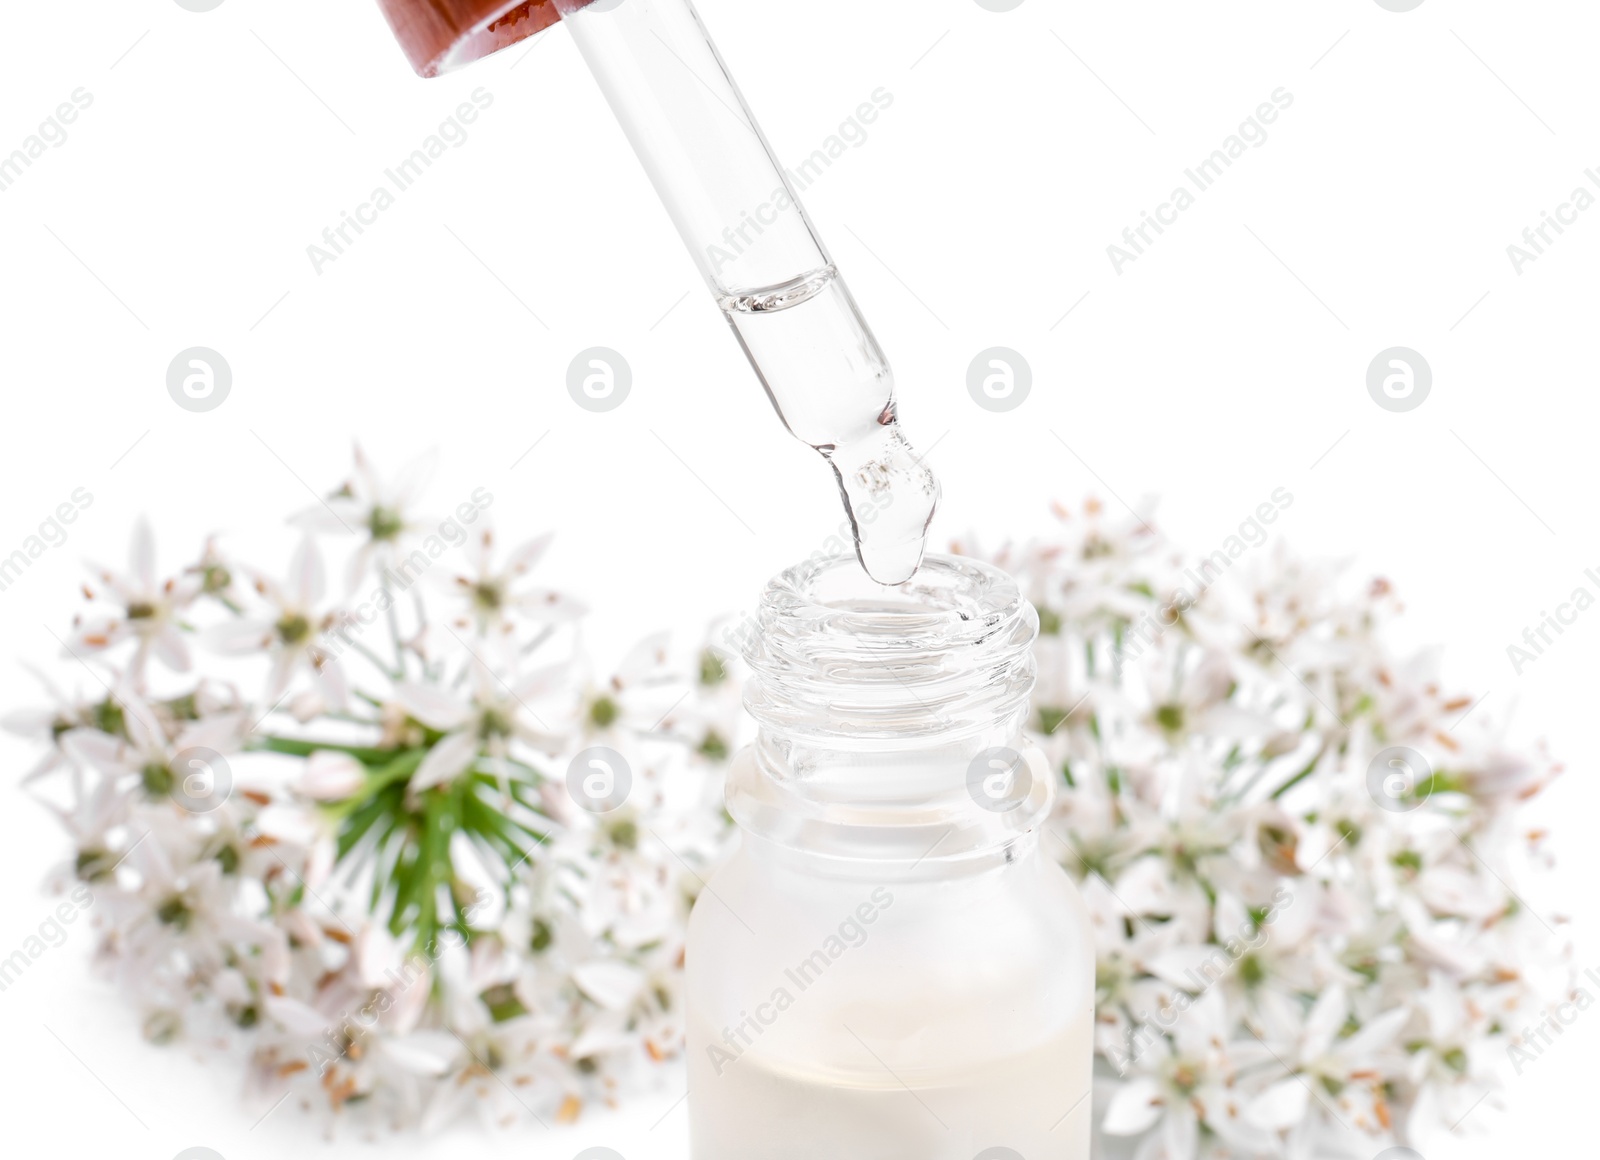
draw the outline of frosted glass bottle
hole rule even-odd
[[[744,646],[753,671],[745,699],[760,732],[731,770],[726,800],[743,833],[740,850],[706,887],[692,914],[688,948],[689,1099],[694,1160],[1088,1160],[1094,972],[1091,931],[1075,886],[1039,846],[1054,780],[1024,734],[1037,615],[1004,572],[971,560],[931,556],[911,582],[895,589],[873,584],[852,558],[800,565],[770,583]]]

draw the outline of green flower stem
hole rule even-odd
[[[429,750],[424,747],[417,747],[389,754],[389,761],[375,768],[369,768],[369,774],[364,786],[348,799],[324,808],[325,816],[340,823],[361,808],[388,787],[407,781],[417,770]]]
[[[349,646],[364,657],[380,671],[396,680],[403,680],[405,676],[403,667],[397,668],[390,665],[368,646],[361,642],[347,637],[345,639]]]
[[[1316,754],[1307,765],[1271,794],[1273,800],[1281,799],[1292,788],[1312,775],[1316,770],[1327,751],[1325,746],[1320,748]]]
[[[401,751],[268,735],[258,735],[249,747],[256,750],[306,758],[317,751],[330,751],[346,754],[369,766],[382,765],[392,760]]]
[[[322,715],[328,719],[372,727],[376,727],[381,724],[377,719],[366,717],[362,717],[347,711],[329,710]]]
[[[423,744],[387,749],[268,735],[256,739],[252,748],[303,758],[324,750],[348,755],[363,765],[367,776],[348,798],[320,806],[319,814],[337,835],[337,863],[351,872],[370,860],[372,867],[372,913],[382,915],[395,937],[409,936],[419,949],[429,947],[446,928],[456,930],[469,942],[473,935],[450,847],[454,835],[461,834],[491,861],[498,859],[508,870],[525,862],[550,832],[535,787],[547,778],[537,768],[508,756],[478,760],[452,782],[413,794],[409,783],[440,738],[432,733]]]

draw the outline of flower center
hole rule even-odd
[[[721,761],[726,759],[729,754],[729,747],[727,742],[713,729],[708,731],[697,750],[700,754],[714,761]]]
[[[638,829],[636,823],[631,820],[621,820],[609,829],[609,836],[613,844],[619,849],[636,850],[638,843]]]
[[[610,698],[602,696],[594,701],[590,710],[590,720],[596,727],[604,729],[612,725],[621,713],[617,703]]]
[[[482,714],[479,721],[479,739],[486,741],[494,739],[510,737],[513,733],[513,724],[509,716],[498,709],[486,709]]]
[[[1248,955],[1240,962],[1239,969],[1241,981],[1248,987],[1253,988],[1258,986],[1266,979],[1266,971],[1260,960],[1255,955]]]
[[[165,901],[157,910],[156,914],[160,922],[181,931],[187,929],[194,913],[181,897],[174,896]]]
[[[399,512],[376,505],[371,511],[368,522],[369,531],[373,540],[380,541],[388,541],[396,539],[404,529],[404,523]]]
[[[152,798],[159,798],[167,796],[171,793],[175,781],[173,773],[167,765],[153,762],[146,765],[141,771],[141,780],[146,793]]]
[[[727,679],[728,673],[724,660],[712,650],[708,649],[702,652],[700,660],[700,683],[704,686],[713,687],[720,684]]]
[[[302,614],[294,613],[283,616],[276,624],[276,631],[284,644],[291,646],[301,644],[310,636],[311,628],[309,620]]]
[[[93,726],[102,732],[115,736],[123,735],[125,715],[120,705],[109,699],[96,704],[91,711]]]

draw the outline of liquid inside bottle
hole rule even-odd
[[[1091,1019],[1087,1009],[1080,1019],[1029,1049],[985,1058],[983,1042],[943,1045],[962,1059],[942,1071],[925,1068],[916,1072],[876,1065],[872,1054],[884,1048],[864,1037],[856,1053],[866,1066],[854,1072],[821,1069],[802,1071],[777,1065],[752,1052],[725,1066],[721,1075],[702,1060],[691,1061],[704,1096],[695,1113],[695,1160],[799,1160],[795,1132],[803,1133],[805,1156],[885,1160],[970,1160],[990,1149],[1004,1147],[1027,1160],[1088,1160]],[[716,1042],[724,1030],[696,1026],[689,1033],[700,1043]],[[920,1005],[924,1011],[937,1012],[947,999],[923,994]]]

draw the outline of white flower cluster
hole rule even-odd
[[[1513,891],[1517,869],[1546,864],[1542,832],[1517,832],[1514,811],[1558,772],[1546,758],[1508,749],[1475,699],[1444,690],[1432,654],[1402,661],[1385,644],[1385,627],[1398,602],[1383,580],[1353,599],[1339,596],[1338,569],[1264,552],[1253,571],[1225,546],[1203,562],[1182,557],[1139,517],[1114,527],[1093,502],[1081,514],[1060,510],[1061,535],[999,556],[1041,611],[1035,727],[1064,788],[1046,840],[1079,883],[1097,931],[1097,1154],[1149,1160],[1261,1157],[1370,1159],[1387,1148],[1412,1148],[1455,1128],[1498,1088],[1519,1034],[1573,987],[1570,950],[1557,918],[1538,914]]]
[[[719,782],[741,726],[738,682],[727,659],[709,648],[674,666],[664,636],[645,639],[606,679],[592,679],[580,652],[581,605],[527,582],[549,539],[497,558],[482,490],[437,524],[414,514],[425,462],[388,485],[358,456],[355,480],[294,521],[308,532],[283,582],[247,571],[212,546],[175,580],[159,580],[148,530],[138,531],[128,576],[97,570],[68,649],[104,686],[8,723],[38,736],[48,753],[29,781],[52,790],[75,850],[57,878],[95,891],[103,961],[145,1013],[149,1036],[242,1042],[262,1104],[285,1098],[396,1124],[435,1126],[473,1108],[490,1124],[577,1116],[588,1102],[612,1102],[682,1048],[682,965],[687,912],[730,840]],[[1573,985],[1561,927],[1512,892],[1520,865],[1544,862],[1543,834],[1516,830],[1515,808],[1558,772],[1547,759],[1506,748],[1475,700],[1442,689],[1431,656],[1396,660],[1383,637],[1397,601],[1381,581],[1353,600],[1338,595],[1337,570],[1268,553],[1218,583],[1240,553],[1188,561],[1139,517],[1115,526],[1091,503],[1048,541],[997,553],[1040,610],[1036,736],[1063,781],[1045,841],[1079,882],[1097,931],[1097,1151],[1142,1160],[1359,1157],[1456,1127],[1497,1088],[1508,1047]],[[328,599],[317,535],[354,535],[344,596]],[[217,660],[204,677],[190,676],[196,653]]]
[[[54,706],[6,721],[48,748],[28,781],[62,818],[75,846],[56,881],[89,886],[100,927],[98,957],[143,1014],[149,1038],[239,1044],[248,1055],[252,1094],[265,1109],[287,1099],[376,1122],[435,1127],[472,1108],[489,1123],[575,1118],[586,1104],[610,1101],[682,1050],[682,954],[688,910],[730,837],[719,788],[741,712],[733,680],[710,651],[674,664],[665,636],[643,640],[608,677],[592,677],[581,650],[581,605],[528,582],[549,537],[500,556],[486,513],[494,497],[482,488],[439,521],[414,511],[431,464],[419,460],[389,484],[358,453],[354,480],[293,522],[306,532],[284,580],[257,573],[208,544],[200,560],[170,580],[159,574],[149,528],[138,528],[127,574],[96,568],[66,652],[94,676],[87,698],[52,691]],[[326,592],[322,538],[354,540],[342,595]],[[586,783],[598,753],[609,785],[592,797]]]

